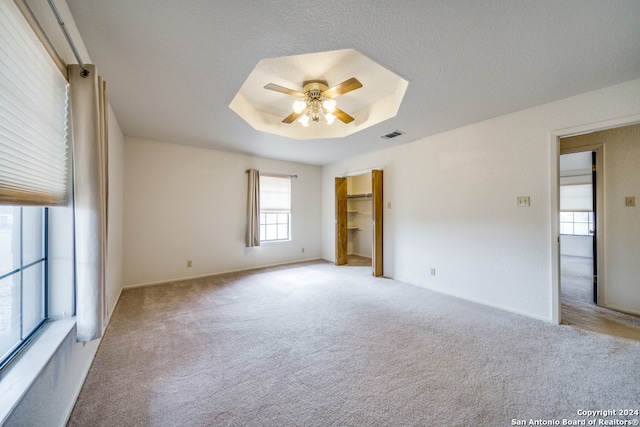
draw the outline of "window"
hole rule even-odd
[[[25,344],[31,336],[47,320],[46,299],[47,291],[46,281],[47,261],[46,250],[47,208],[38,207],[0,206],[0,369]]]
[[[46,321],[48,316],[48,287],[47,236],[48,206],[66,206],[70,195],[67,121],[68,113],[68,83],[13,1],[0,1],[0,110],[0,370],[8,363]]]
[[[573,184],[571,185],[561,185],[560,190],[560,234],[569,235],[575,235],[592,236],[594,233],[594,221],[592,195],[592,184]]]
[[[291,183],[291,178],[278,176],[264,175],[260,174],[260,242],[285,241],[290,240],[291,211],[290,207]]]
[[[560,234],[571,235],[577,235],[592,236],[594,233],[594,219],[593,212],[560,212]]]

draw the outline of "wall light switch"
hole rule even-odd
[[[626,199],[626,206],[628,207],[632,207],[636,206],[636,197],[634,196],[627,196]]]
[[[521,196],[517,197],[517,206],[520,207],[529,207],[530,205],[530,197],[528,196]]]

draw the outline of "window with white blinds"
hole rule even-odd
[[[560,210],[566,212],[570,211],[589,212],[593,210],[592,188],[592,184],[576,184],[572,185],[560,185]]]
[[[287,177],[263,175],[261,173],[260,178],[260,238],[261,242],[277,241],[285,241],[290,240],[291,218],[291,178]]]
[[[33,32],[13,2],[0,0],[0,98],[0,204],[49,206],[66,204],[68,194],[67,172],[68,84],[40,41]]]

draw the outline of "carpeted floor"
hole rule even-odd
[[[448,297],[393,280],[371,277],[368,267],[337,267],[325,262],[313,262],[127,290],[122,295],[70,419],[69,426],[511,426],[525,420],[597,420],[578,411],[640,409],[640,341],[588,331],[572,326],[551,324]],[[640,418],[618,416],[607,419]]]

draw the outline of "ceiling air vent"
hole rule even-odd
[[[404,134],[405,133],[397,130],[392,132],[391,132],[382,136],[381,138],[386,139],[391,139]]]

